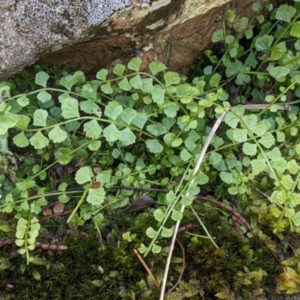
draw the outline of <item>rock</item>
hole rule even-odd
[[[1,33],[0,38],[0,79],[5,79],[27,66],[36,62],[47,64],[67,64],[82,70],[87,74],[95,72],[113,62],[125,62],[133,56],[139,55],[143,57],[145,69],[151,60],[156,59],[167,63],[172,70],[184,72],[189,64],[198,54],[198,50],[205,48],[210,44],[211,35],[221,24],[220,18],[222,11],[233,7],[237,13],[245,16],[251,14],[251,4],[256,0],[160,0],[156,1],[146,0],[139,1],[134,0],[22,0],[0,0],[0,10],[2,17],[0,24]]]

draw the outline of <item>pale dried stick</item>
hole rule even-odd
[[[138,257],[139,261],[140,261],[147,272],[152,278],[158,290],[160,289],[160,287],[155,277],[151,271],[148,267],[147,265],[139,253],[136,249],[133,249],[134,252],[137,257]]]
[[[215,123],[204,145],[199,157],[196,165],[194,169],[192,179],[190,182],[189,186],[190,188],[193,184],[195,180],[195,176],[199,170],[211,141],[213,138],[216,132],[227,112],[227,110],[225,110],[218,118]],[[175,225],[174,231],[166,263],[163,280],[162,283],[160,296],[159,300],[163,300],[164,298],[167,280],[171,261],[175,243],[177,236],[178,230],[180,225],[180,221],[177,221]],[[204,226],[204,229],[206,233],[210,238],[210,239],[217,249],[218,247],[211,237],[209,233]],[[180,212],[183,213],[185,207],[186,206],[182,205]],[[186,192],[186,196],[189,196],[189,192]]]

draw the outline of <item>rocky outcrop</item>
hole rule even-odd
[[[237,13],[249,14],[251,5],[254,0],[159,0],[155,1],[147,0],[138,1],[134,0],[0,0],[0,10],[2,17],[0,21],[0,79],[4,79],[19,71],[24,67],[39,61],[45,64],[68,64],[87,73],[95,72],[113,62],[125,61],[136,55],[143,57],[145,68],[150,60],[157,59],[168,64],[170,69],[183,71],[186,67],[198,54],[198,50],[207,47],[214,30],[221,25],[220,16],[225,7],[234,8]]]

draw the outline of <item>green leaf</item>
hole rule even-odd
[[[17,99],[17,103],[22,107],[26,107],[29,103],[29,99],[24,95],[22,96]]]
[[[101,69],[101,70],[97,72],[96,77],[97,79],[102,80],[106,80],[108,74],[108,70],[106,69]]]
[[[154,86],[153,90],[151,94],[152,98],[153,101],[159,105],[163,104],[164,102],[165,93],[165,89],[163,89],[159,86]]]
[[[209,81],[209,85],[212,87],[218,87],[219,85],[219,83],[221,79],[222,78],[220,74],[216,73],[215,73],[211,78]]]
[[[297,22],[293,22],[290,32],[290,35],[294,37],[299,38],[300,36],[300,23],[298,20]]]
[[[287,51],[286,44],[285,42],[281,42],[272,47],[272,50],[270,56],[272,60],[277,60],[281,59],[286,52]]]
[[[182,212],[178,211],[174,209],[173,208],[172,214],[171,216],[172,220],[176,221],[180,221],[181,220],[183,216]]]
[[[77,131],[80,127],[81,125],[79,121],[70,121],[72,122],[67,122],[65,125],[67,130],[72,131]]]
[[[101,172],[99,172],[101,173],[96,176],[96,180],[102,183],[103,184],[109,183],[111,182],[111,178],[112,170],[105,170]]]
[[[75,179],[78,184],[83,184],[91,181],[93,177],[93,173],[91,167],[87,166],[86,166],[79,168],[77,172],[76,171]]]
[[[100,137],[102,130],[102,129],[96,120],[92,120],[87,122],[83,124],[84,131],[87,137],[95,139],[98,139]]]
[[[6,99],[6,98],[10,98],[11,97],[10,93],[11,85],[5,85],[5,82],[3,82],[0,86],[0,94],[1,98]],[[2,111],[1,109],[0,111]]]
[[[41,71],[37,73],[35,77],[35,82],[36,84],[46,88],[48,79],[50,78],[48,74],[46,72],[42,71]]]
[[[224,15],[224,19],[229,22],[232,23],[235,19],[236,16],[234,11],[230,9],[226,11]]]
[[[236,128],[240,120],[239,119],[235,114],[229,111],[228,113],[227,111],[226,117],[225,115],[224,121],[226,124],[232,128]]]
[[[164,108],[164,113],[167,117],[172,118],[172,119],[176,117],[177,113],[177,112],[180,108],[178,104],[174,102],[172,102],[168,104],[167,107]]]
[[[22,247],[24,245],[25,241],[24,239],[16,239],[15,242],[15,243],[18,247]],[[24,233],[21,237],[22,238],[24,237]]]
[[[256,144],[248,143],[247,142],[243,144],[243,153],[250,156],[253,156],[257,154],[257,146]]]
[[[254,133],[258,136],[264,136],[268,129],[268,124],[263,120],[264,121],[260,121],[256,124],[254,128],[252,128],[253,133]]]
[[[202,172],[204,171],[200,171],[195,180],[196,183],[197,181],[197,184],[202,185],[204,185],[208,183],[209,181],[209,177],[204,173]],[[198,194],[200,191],[197,193]]]
[[[3,135],[7,134],[7,132],[9,128],[7,125],[8,124],[2,123],[0,123],[0,136]],[[2,115],[0,118],[1,120]]]
[[[150,238],[152,239],[157,235],[157,231],[152,228],[153,227],[148,227],[146,231],[146,235]]]
[[[168,228],[164,227],[163,226],[162,231],[161,233],[162,237],[168,238],[172,236],[173,234],[173,228]]]
[[[285,4],[283,5],[281,5],[276,11],[275,15],[275,19],[287,22],[287,23],[291,23],[290,22],[292,18],[295,14],[296,13],[296,9],[292,6]]]
[[[287,193],[282,190],[275,190],[275,192],[274,190],[269,198],[270,201],[273,202],[283,204],[288,201],[287,197]]]
[[[52,95],[45,91],[40,91],[42,92],[39,92],[37,96],[38,100],[42,102],[43,103],[50,101],[52,99]]]
[[[209,162],[213,165],[215,165],[219,163],[222,159],[222,155],[216,152],[212,152],[209,157]]]
[[[258,15],[256,18],[260,25],[261,24],[265,21],[265,19],[264,15]]]
[[[204,75],[211,75],[213,70],[213,67],[211,65],[207,65],[209,66],[206,66],[203,70]]]
[[[240,61],[236,59],[235,60],[228,63],[225,73],[226,73],[227,78],[229,78],[237,74],[239,74],[240,71],[245,68],[245,65]]]
[[[7,233],[12,232],[16,231],[11,227],[13,226],[7,225],[0,225],[0,231]],[[1,259],[0,261],[0,270],[1,268]]]
[[[120,139],[121,135],[121,133],[114,124],[111,124],[103,130],[103,134],[105,138],[108,142],[114,142]]]
[[[170,130],[175,123],[176,123],[176,119],[175,119],[171,117],[166,117],[162,119],[162,122],[167,129]]]
[[[249,39],[247,40],[252,39],[253,35],[253,30],[252,29],[248,29],[246,30],[245,31],[245,35],[246,39]]]
[[[125,70],[125,66],[121,64],[117,64],[113,69],[113,73],[119,76],[123,76]]]
[[[220,172],[220,177],[222,181],[228,184],[231,184],[234,180],[232,173],[226,172],[222,171],[224,172]]]
[[[147,121],[148,117],[143,113],[137,113],[137,114],[133,120],[132,123],[134,125],[141,129],[143,129],[144,126]]]
[[[116,120],[118,116],[122,113],[123,109],[123,108],[118,102],[114,101],[110,101],[107,106],[106,106],[104,111],[104,115],[113,120]]]
[[[290,173],[294,175],[298,173],[300,169],[300,167],[296,161],[297,160],[293,159],[289,161],[287,165],[287,168]]]
[[[29,141],[25,135],[23,131],[21,132],[15,136],[14,135],[13,141],[16,146],[21,148],[26,147],[29,145]]]
[[[283,186],[286,190],[291,190],[294,184],[294,181],[290,175],[284,175],[281,179],[280,181]]]
[[[16,185],[17,189],[20,191],[28,191],[26,190],[33,188],[35,186],[35,182],[36,181],[32,180],[26,179],[28,180],[25,180],[21,182],[17,182]],[[23,224],[22,222],[24,221],[20,222]]]
[[[235,128],[233,131],[233,137],[235,141],[239,142],[243,142],[247,141],[248,137],[247,136],[247,130],[238,128]]]
[[[126,128],[121,131],[120,141],[122,142],[124,146],[127,146],[135,143],[136,141],[136,137],[134,133],[128,128]]]
[[[276,132],[276,135],[277,141],[281,143],[285,141],[286,139],[285,134],[282,132]]]
[[[176,138],[171,142],[171,146],[174,147],[179,147],[182,143],[183,142],[182,138]]]
[[[264,146],[264,147],[268,149],[274,145],[275,144],[275,140],[274,136],[270,133],[266,133],[268,134],[265,134],[262,138],[257,141]]]
[[[70,154],[71,150],[67,148],[59,148],[57,152],[58,159],[58,163],[62,165],[66,165],[71,161],[72,157]]]
[[[148,132],[155,136],[163,135],[164,134],[168,131],[166,127],[163,124],[159,123],[153,123],[155,124],[148,125],[146,128]]]
[[[78,83],[83,83],[86,79],[84,73],[81,71],[76,71],[73,75],[74,78],[76,78]]]
[[[17,124],[19,117],[17,114],[14,114],[9,112],[5,112],[4,114],[0,116],[0,135],[2,135],[6,133],[8,128],[12,128],[13,127]]]
[[[180,83],[180,77],[178,73],[176,72],[166,72],[164,75],[164,77],[165,83],[167,87],[172,85],[176,85]]]
[[[299,211],[297,212],[296,213],[292,219],[293,222],[295,226],[298,226],[296,227],[300,226],[300,212]]]
[[[258,175],[260,172],[264,171],[266,166],[266,162],[265,159],[255,159],[251,161],[252,171],[252,172],[254,175]]]
[[[266,52],[271,48],[274,38],[274,36],[265,34],[261,37],[258,37],[255,42],[255,46],[258,51]]]
[[[150,152],[153,153],[161,153],[164,149],[164,147],[155,139],[147,139],[146,141],[146,145]]]
[[[48,146],[49,144],[49,140],[40,132],[42,131],[39,131],[31,137],[29,141],[32,146],[37,150],[38,149],[42,149]]]
[[[181,203],[182,205],[187,206],[192,205],[194,198],[193,196],[189,196],[183,195],[181,199]]]
[[[172,191],[168,192],[166,195],[166,199],[167,203],[173,203],[176,199],[177,198],[174,192]]]
[[[38,237],[39,233],[39,231],[40,227],[41,227],[39,223],[35,223],[36,224],[32,224],[30,227],[29,236],[34,239]]]
[[[80,116],[79,114],[79,110],[78,103],[77,99],[71,97],[67,94],[62,94],[64,95],[59,96],[59,100],[61,104],[62,114],[62,116],[66,119],[78,118]]]
[[[143,83],[141,79],[140,75],[136,75],[136,76],[130,79],[130,83],[133,88],[138,89],[142,89],[143,85]]]
[[[287,167],[287,161],[283,158],[281,158],[273,162],[272,163],[272,167],[278,171],[280,173],[286,172],[285,171]]]
[[[222,41],[226,40],[225,39],[224,31],[221,29],[219,29],[215,31],[212,36],[212,42],[214,43]]]
[[[154,244],[153,243],[152,250],[151,248],[152,253],[156,254],[161,252],[162,249],[161,246]]]
[[[282,155],[278,147],[274,147],[271,151],[266,152],[266,156],[270,159],[274,161],[276,161],[280,159],[281,159]]]
[[[152,74],[152,75],[156,75],[158,73],[167,69],[167,68],[163,63],[156,61],[151,61],[149,65],[149,68]]]
[[[193,98],[190,96],[184,96],[186,97],[182,97],[180,100],[181,103],[186,104],[187,104],[193,101]]]
[[[256,12],[260,11],[261,9],[261,4],[257,2],[256,2],[252,4],[252,10]]]
[[[187,192],[192,196],[199,195],[200,191],[200,188],[198,186],[192,185],[192,186],[188,188]]]
[[[55,143],[60,143],[64,141],[67,137],[67,133],[63,130],[61,129],[59,125],[56,125],[49,133],[48,135],[51,140]]]
[[[141,245],[138,249],[141,254],[145,253],[148,249],[144,244],[141,244]]]
[[[18,115],[18,120],[15,126],[15,128],[19,129],[20,130],[26,130],[28,128],[28,124],[29,124],[31,119],[28,116],[24,115]]]
[[[164,142],[169,146],[174,139],[175,138],[175,134],[173,133],[168,132],[163,138]]]
[[[60,80],[60,84],[70,91],[74,85],[78,82],[78,79],[72,75],[68,75],[66,76],[61,79]]]
[[[136,110],[134,110],[131,108],[128,108],[124,109],[120,115],[119,114],[120,119],[128,125],[130,125],[136,116],[137,114]]]
[[[68,203],[70,201],[70,197],[65,194],[61,194],[63,195],[58,196],[58,200],[62,203]]]
[[[88,114],[92,114],[100,111],[100,108],[93,100],[89,99],[85,101],[82,101],[79,103],[80,109],[84,112]]]
[[[83,86],[80,92],[81,96],[87,99],[90,99],[97,100],[98,84],[88,83],[84,85]]]
[[[113,90],[111,86],[110,82],[108,82],[102,85],[101,86],[101,91],[106,94],[112,94],[113,92]]]
[[[181,150],[180,155],[181,159],[185,162],[189,160],[192,156],[185,148]]]
[[[159,222],[161,222],[165,219],[166,215],[160,208],[159,208],[155,210],[153,215],[154,215],[155,220]]]
[[[236,84],[239,85],[244,85],[249,83],[251,78],[250,75],[241,73],[239,73],[235,81]]]
[[[131,59],[129,63],[128,64],[128,69],[138,72],[141,64],[142,63],[142,59],[140,57],[136,57],[132,59]]]
[[[92,151],[96,151],[99,150],[100,146],[101,148],[101,141],[97,140],[93,140],[95,141],[91,141],[88,145],[88,149]]]
[[[288,67],[280,66],[274,67],[274,64],[270,63],[268,67],[267,66],[267,70],[273,78],[278,79],[282,79],[280,78],[284,77],[290,73],[290,69]]]
[[[153,90],[153,79],[151,78],[146,78],[142,79],[143,86],[142,87],[142,91],[146,93],[151,93]]]
[[[27,228],[27,223],[19,222],[18,223],[17,228],[16,237],[20,239],[24,238],[25,233]],[[24,220],[22,217],[20,220]]]
[[[46,127],[46,123],[48,115],[48,112],[46,110],[40,109],[38,109],[34,112],[33,117],[33,125],[37,126]]]
[[[105,191],[104,189],[100,187],[101,188],[93,189],[94,188],[89,189],[89,190],[87,198],[87,202],[93,205],[100,205],[104,202],[105,198]]]
[[[122,79],[118,84],[118,85],[122,90],[126,91],[130,91],[132,88],[132,87],[127,78],[126,77]]]

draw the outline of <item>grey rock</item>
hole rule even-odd
[[[141,195],[137,197],[136,197],[135,201],[129,206],[126,208],[122,210],[118,211],[118,213],[128,213],[137,212],[149,207],[155,203],[155,201],[150,197],[146,195]]]
[[[101,24],[111,16],[115,12],[131,5],[131,0],[18,0],[0,0],[0,80],[6,78],[20,70],[25,66],[33,63],[40,58],[41,54],[50,53],[60,49],[67,45],[70,45],[91,39],[92,35],[90,28]]]

